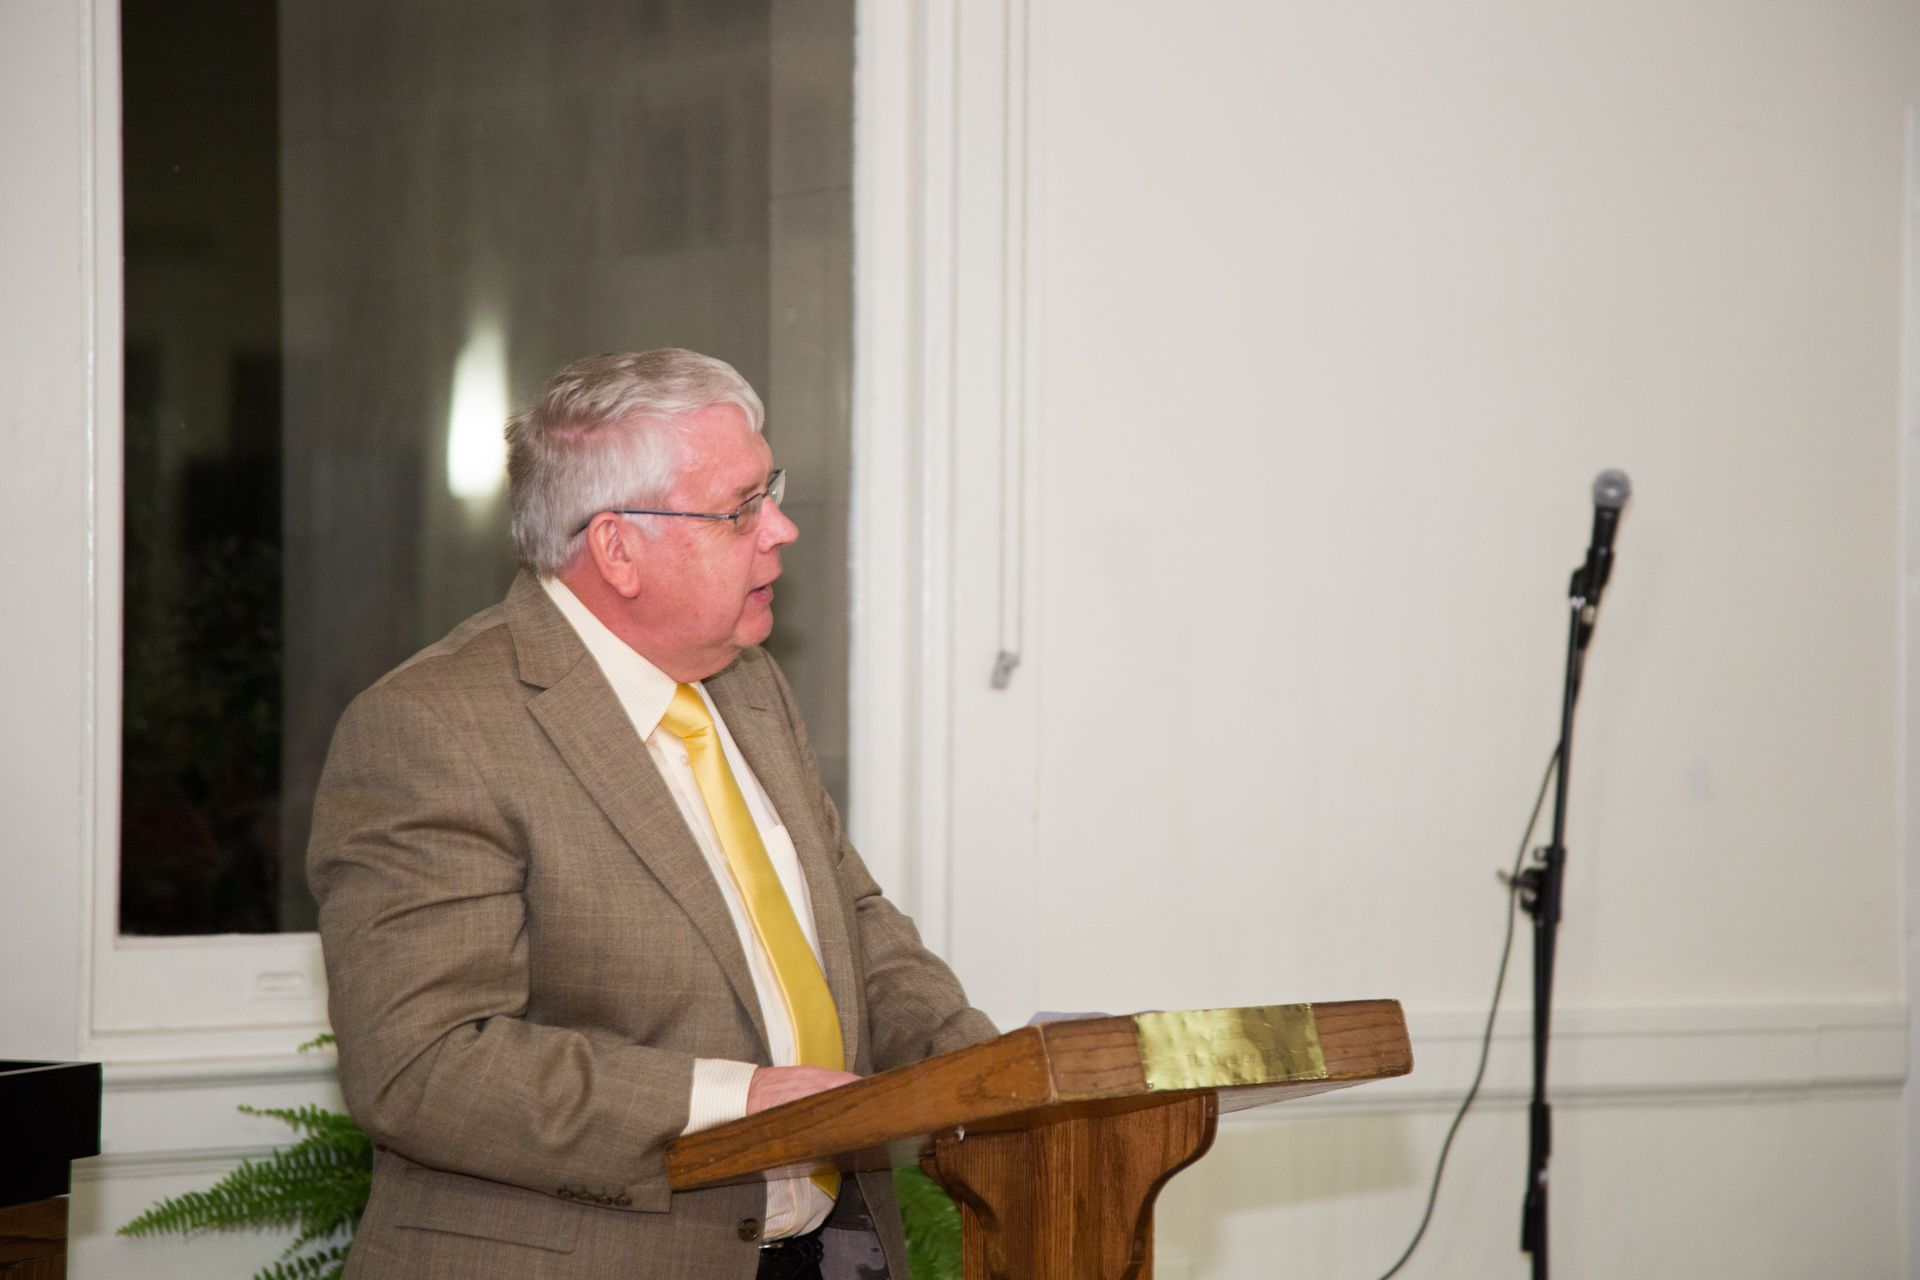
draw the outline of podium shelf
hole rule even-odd
[[[1133,1014],[1028,1026],[974,1046],[884,1073],[677,1140],[668,1151],[668,1174],[677,1190],[800,1172],[828,1160],[849,1171],[917,1164],[943,1136],[1010,1132],[1164,1106],[1183,1098],[1212,1094],[1220,1110],[1240,1110],[1405,1074],[1413,1067],[1403,1011],[1396,1000],[1370,1000]]]

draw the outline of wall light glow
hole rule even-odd
[[[464,500],[481,500],[495,497],[504,486],[506,449],[503,432],[507,415],[506,348],[502,327],[496,317],[478,318],[455,364],[447,439],[446,469],[450,493]]]

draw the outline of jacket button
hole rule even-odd
[[[743,1241],[751,1242],[760,1239],[762,1227],[761,1220],[752,1217],[741,1220],[737,1228],[737,1236]]]
[[[630,1196],[626,1194],[621,1194],[615,1198],[613,1203],[617,1207],[626,1208],[632,1206],[632,1200]]]

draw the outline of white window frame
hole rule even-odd
[[[953,604],[940,589],[954,536],[943,498],[954,413],[953,362],[946,350],[955,316],[949,289],[955,228],[937,204],[954,182],[957,91],[953,55],[962,13],[952,0],[856,0],[854,358],[850,744],[853,795],[848,822],[880,877],[940,948],[949,934],[947,801],[952,775],[944,753]],[[83,140],[93,184],[86,270],[91,301],[89,434],[94,470],[87,515],[93,573],[90,619],[92,744],[83,800],[91,827],[83,876],[82,1053],[109,1062],[279,1058],[295,1070],[294,1047],[326,1028],[325,981],[317,933],[131,938],[119,934],[124,455],[120,26],[117,0],[92,0],[92,123]]]
[[[88,255],[91,296],[92,411],[88,417],[94,470],[87,517],[93,570],[91,613],[93,750],[88,784],[92,858],[81,879],[88,941],[83,966],[82,1056],[110,1062],[245,1057],[292,1058],[297,1046],[326,1027],[325,988],[317,933],[156,938],[124,937],[118,932],[124,556],[123,229],[119,7],[115,0],[96,0],[92,7],[92,120],[86,137],[93,187]]]

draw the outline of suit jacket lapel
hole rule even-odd
[[[766,680],[750,680],[743,671],[744,661],[704,683],[735,741],[773,803],[792,840],[809,889],[824,971],[841,1024],[846,1062],[852,1070],[861,1050],[860,1001],[850,942],[850,925],[845,912],[832,850],[823,826],[812,818],[820,783],[805,768],[781,708],[774,702]]]
[[[505,606],[524,681],[544,689],[529,702],[530,710],[558,752],[609,821],[700,931],[750,1018],[764,1048],[767,1033],[746,960],[721,893],[672,796],[598,666],[534,577],[522,572],[510,592]]]

